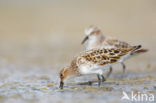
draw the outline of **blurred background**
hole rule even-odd
[[[90,25],[96,25],[100,27],[105,35],[112,36],[124,41],[126,41],[133,45],[142,44],[144,48],[150,49],[148,53],[140,55],[134,59],[128,60],[130,62],[126,62],[129,71],[134,72],[155,72],[156,64],[156,50],[155,46],[156,42],[156,0],[0,0],[0,78],[6,79],[15,77],[17,79],[21,78],[25,75],[30,74],[33,76],[39,74],[48,74],[50,79],[54,75],[55,80],[59,80],[56,77],[58,72],[64,65],[69,64],[74,55],[80,54],[78,53],[84,50],[84,46],[80,44],[84,37],[85,37],[84,30],[86,28]],[[117,70],[121,72],[121,68]]]
[[[0,54],[2,57],[6,57],[10,56],[12,59],[16,59],[23,58],[23,60],[28,59],[32,62],[31,60],[36,58],[45,58],[46,56],[50,59],[57,60],[57,57],[53,58],[58,52],[62,54],[66,51],[66,55],[73,55],[84,49],[80,44],[85,35],[84,34],[84,29],[90,25],[96,25],[100,27],[103,31],[104,35],[107,35],[115,37],[121,40],[127,41],[132,44],[142,44],[146,48],[150,49],[150,53],[147,55],[152,57],[156,56],[154,45],[156,42],[156,19],[156,1],[154,0],[99,0],[96,1],[92,0],[43,0],[0,0]],[[42,63],[46,62],[43,59]]]

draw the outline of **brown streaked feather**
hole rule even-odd
[[[77,66],[76,62],[77,62],[76,58],[74,58],[71,63],[71,67],[73,68],[77,68]]]
[[[109,39],[105,41],[110,45],[115,46],[117,48],[128,48],[133,47],[131,45],[123,41],[121,41],[114,39]]]
[[[135,54],[137,54],[144,53],[148,51],[148,49],[140,49],[136,51]]]
[[[132,51],[137,47],[132,47],[134,48],[128,48],[114,49],[116,48],[108,49],[96,49],[88,51],[83,55],[82,56],[84,59],[85,57],[85,60],[90,62],[94,64],[103,65],[116,62],[120,59],[120,57],[127,54],[131,51]]]

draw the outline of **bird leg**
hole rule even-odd
[[[125,74],[126,66],[124,63],[121,63],[121,64],[123,68],[123,76]]]
[[[98,85],[100,88],[101,83],[101,79],[99,74],[97,75],[98,79]]]
[[[102,82],[106,81],[105,77],[102,75],[101,74],[102,80],[101,79]]]
[[[109,71],[107,74],[107,77],[109,77],[112,72],[112,66],[110,66]]]

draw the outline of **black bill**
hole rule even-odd
[[[64,84],[61,80],[59,88],[62,89],[63,89]]]
[[[87,35],[81,43],[82,44],[84,44],[86,40],[88,40],[89,37]]]

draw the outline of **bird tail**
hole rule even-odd
[[[148,49],[138,49],[140,50],[136,50],[132,55],[135,55],[144,53],[148,52]]]
[[[134,46],[134,49],[132,50],[131,55],[135,55],[147,52],[149,50],[147,49],[139,49],[143,46],[139,45],[138,46]]]
[[[137,50],[138,52],[138,48],[139,49],[143,46],[139,45],[138,46],[134,46],[133,49],[130,54],[133,55]]]

